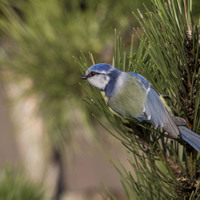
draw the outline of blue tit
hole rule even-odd
[[[99,89],[105,96],[108,107],[112,110],[118,115],[125,117],[133,118],[138,120],[141,122],[145,122],[149,123],[153,125],[153,127],[162,129],[168,133],[171,137],[176,138],[180,137],[188,143],[200,153],[200,135],[193,132],[184,125],[177,124],[174,117],[170,114],[165,103],[164,104],[161,97],[158,93],[144,77],[136,73],[130,72],[123,72],[116,68],[111,65],[105,63],[95,64],[96,65],[91,66],[81,78],[88,80],[90,84]]]

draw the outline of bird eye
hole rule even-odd
[[[97,75],[97,73],[93,71],[90,73],[90,75],[91,77]]]

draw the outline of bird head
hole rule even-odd
[[[81,76],[81,78],[87,80],[95,87],[103,91],[106,87],[110,80],[112,79],[114,72],[119,71],[119,70],[115,68],[111,65],[104,63],[100,63],[92,66],[86,71],[85,75]]]

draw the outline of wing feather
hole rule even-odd
[[[177,138],[179,134],[179,131],[173,119],[169,113],[165,106],[161,100],[157,92],[152,88],[151,88],[148,93],[147,96],[147,100],[145,106],[144,104],[145,112],[143,113],[144,117],[145,115],[148,122],[149,121],[153,126],[157,128],[157,127],[162,128],[172,136],[172,137]]]
[[[179,131],[172,117],[165,106],[160,98],[158,93],[144,77],[138,74],[131,72],[129,73],[134,76],[140,80],[142,84],[146,87],[147,91],[146,102],[144,105],[143,112],[140,116],[135,119],[138,119],[140,121],[145,121],[151,123],[155,128],[159,128],[163,129],[171,135],[172,137],[177,138],[179,134]]]

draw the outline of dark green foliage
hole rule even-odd
[[[45,197],[43,187],[42,189],[41,185],[28,181],[27,179],[22,172],[8,168],[4,169],[6,170],[1,170],[0,175],[0,199],[5,200],[42,200],[46,199]]]
[[[153,11],[149,11],[146,7],[146,12],[144,17],[139,10],[136,16],[142,28],[137,30],[140,38],[140,45],[136,52],[133,52],[133,46],[131,46],[129,55],[124,51],[120,37],[116,37],[114,52],[113,65],[121,70],[137,72],[145,76],[160,93],[168,96],[168,103],[173,113],[177,116],[184,117],[188,122],[188,124],[195,132],[200,133],[200,111],[199,107],[200,97],[200,90],[199,86],[200,74],[200,62],[199,64],[200,55],[199,51],[200,45],[198,41],[199,35],[199,26],[193,24],[192,17],[190,14],[190,2],[186,5],[181,1],[173,1],[153,0]],[[200,188],[199,184],[200,172],[200,154],[184,143],[180,140],[175,140],[162,133],[152,129],[148,124],[141,124],[135,120],[126,118],[126,119],[115,116],[108,110],[100,93],[91,87],[86,88],[84,84],[84,89],[87,94],[85,100],[89,105],[99,110],[105,116],[115,129],[116,133],[113,133],[108,129],[99,121],[113,136],[120,140],[127,149],[130,155],[130,164],[135,171],[136,177],[124,168],[122,162],[120,167],[114,164],[121,176],[121,181],[129,199],[133,198],[133,191],[137,199],[145,200],[186,199],[200,199]],[[89,65],[85,61],[85,70]],[[185,13],[184,5],[187,11]]]
[[[135,56],[135,62],[142,62],[141,65],[133,64],[134,68],[140,71],[141,74],[148,78],[150,82],[154,83],[155,80],[163,80],[159,83],[153,84],[159,92],[168,94],[173,104],[171,107],[176,115],[182,116],[188,120],[193,127],[193,131],[198,131],[200,125],[193,124],[200,116],[198,112],[199,82],[199,68],[200,64],[199,59],[199,47],[198,39],[199,31],[196,25],[192,24],[190,13],[188,13],[188,22],[186,20],[183,3],[176,3],[171,4],[170,1],[164,5],[158,1],[155,6],[159,8],[157,15],[155,15],[147,10],[147,18],[143,18],[139,19],[142,26],[142,29],[145,33],[145,41],[141,44],[139,53]],[[193,29],[191,30],[192,35],[190,36],[188,32],[188,28]],[[146,65],[146,68],[141,66]],[[155,70],[153,72],[148,70]]]

